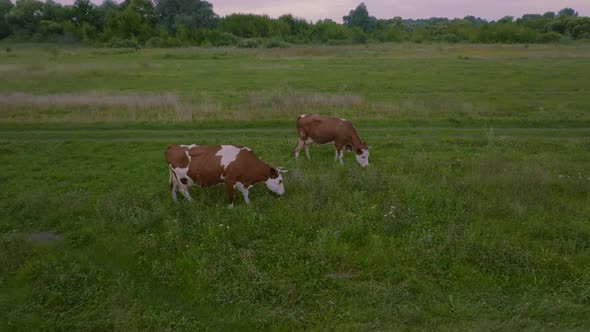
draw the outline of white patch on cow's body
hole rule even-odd
[[[366,147],[365,149],[362,149],[362,154],[355,154],[356,159],[359,164],[363,167],[365,167],[369,166],[369,151]]]
[[[349,121],[347,119],[341,118],[339,119],[343,121]]]
[[[275,179],[269,177],[265,182],[265,184],[269,190],[270,190],[281,196],[284,195],[285,191],[283,182],[283,178],[280,172],[279,171],[279,175],[277,178],[273,178]]]
[[[301,119],[302,118],[304,118],[309,115],[307,114],[302,114],[298,117]]]
[[[241,182],[235,182],[237,183],[233,186],[242,193],[246,204],[249,204],[250,202],[248,195],[249,191],[249,187],[250,189],[251,187],[244,186]]]
[[[216,153],[216,156],[221,156],[221,164],[224,168],[224,169],[228,167],[233,161],[235,161],[238,155],[242,149],[248,149],[246,148],[239,148],[232,145],[222,145],[220,150]]]
[[[195,144],[192,144],[188,145],[180,145],[180,147],[191,149],[195,147],[196,147],[200,146]]]
[[[320,145],[325,145],[334,144],[335,142],[336,141],[331,141],[329,142],[323,143]]]

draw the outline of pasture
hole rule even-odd
[[[410,330],[590,330],[590,45],[454,45],[384,44],[365,46],[309,46],[275,50],[247,50],[222,48],[150,49],[136,51],[45,46],[3,45],[0,57],[0,310],[0,330],[257,330],[261,329]],[[234,209],[228,209],[223,187],[190,189],[195,202],[171,202],[163,150],[172,143],[239,144],[251,147],[264,162],[289,169],[285,177],[286,196],[279,198],[260,185],[251,190],[249,207],[238,193]],[[300,113],[333,114],[351,119],[361,137],[371,145],[370,167],[362,169],[348,152],[343,166],[333,161],[334,148],[311,146],[311,161],[289,157],[296,143],[295,118]]]

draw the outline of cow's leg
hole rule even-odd
[[[233,208],[234,204],[234,187],[235,183],[234,182],[226,181],[225,184],[226,188],[226,192],[228,197],[229,204],[230,202],[229,208]]]
[[[180,191],[181,193],[188,201],[192,201],[193,200],[189,193],[187,185],[182,185],[178,187],[180,187]]]
[[[336,148],[335,157],[334,161],[339,160],[342,165],[343,162],[342,157],[343,159],[344,146],[340,144],[335,144],[335,150]]]
[[[250,204],[250,201],[248,196],[249,192],[249,191],[242,183],[238,182],[237,182],[235,186],[235,188],[239,190],[242,194],[246,203],[246,204]]]
[[[171,191],[172,198],[174,202],[178,203],[177,192],[177,188],[175,185]]]
[[[309,153],[311,142],[305,142],[305,151],[307,159],[310,160],[310,155]]]
[[[298,138],[298,141],[295,150],[295,159],[298,159],[299,153],[301,149],[304,145],[305,142],[304,141],[302,138]]]
[[[334,161],[337,161],[339,156],[339,152],[337,147],[335,147],[335,154]]]

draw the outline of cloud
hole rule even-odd
[[[296,1],[278,0],[274,1],[264,0],[213,0],[214,10],[222,16],[235,12],[265,14],[275,17],[288,13],[314,21],[325,18],[330,18],[338,22],[362,1],[367,5],[370,14],[379,18],[391,18],[399,15],[404,18],[455,17],[461,17],[472,15],[495,20],[507,15],[519,17],[527,13],[543,13],[547,11],[557,11],[565,7],[572,7],[585,16],[590,15],[590,1],[584,0],[557,1],[553,0],[498,0],[494,1],[484,0],[414,0],[410,1],[404,0],[328,0],[318,1],[306,0]]]
[[[469,15],[495,20],[507,15],[518,17],[528,13],[543,13],[547,11],[552,11],[556,12],[563,8],[568,7],[574,8],[583,16],[590,16],[590,0],[497,0],[493,1],[485,0],[350,0],[256,0],[208,0],[213,4],[215,12],[222,16],[233,13],[246,13],[265,14],[274,17],[290,13],[298,17],[313,21],[320,19],[329,18],[338,22],[342,22],[342,16],[346,15],[360,3],[363,2],[367,5],[370,15],[380,18],[391,18],[398,16],[405,18],[420,18],[439,17],[460,18]],[[71,4],[75,0],[56,0],[63,4]],[[97,4],[103,0],[91,0]]]

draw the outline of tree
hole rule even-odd
[[[520,18],[516,20],[517,23],[537,31],[540,32],[545,32],[547,26],[553,19],[549,18],[549,14],[548,16],[537,14],[525,14]]]
[[[577,17],[568,21],[567,25],[567,29],[570,35],[575,39],[590,38],[590,17]]]
[[[498,23],[512,23],[514,21],[514,17],[512,16],[505,16],[499,20],[498,19]]]
[[[350,33],[348,29],[339,24],[329,19],[320,20],[312,26],[310,33],[311,39],[314,41],[325,43],[329,41],[340,40],[344,40],[349,39]]]
[[[364,3],[360,3],[355,9],[350,11],[349,15],[343,16],[344,25],[348,27],[357,27],[362,29],[363,31],[368,32],[372,30],[375,25],[376,21],[377,21],[375,17],[370,17],[366,6]]]
[[[10,35],[11,34],[11,30],[9,25],[4,18],[8,14],[9,14],[14,7],[14,6],[10,0],[0,0],[0,39],[2,39]]]
[[[574,9],[570,8],[564,8],[558,12],[558,17],[567,16],[578,16],[578,14]]]
[[[291,36],[292,35],[302,35],[306,33],[309,29],[310,25],[308,22],[303,19],[296,18],[292,15],[290,14],[286,14],[288,15],[284,15],[280,16],[278,20],[285,23],[289,28]]]
[[[155,8],[155,12],[157,16],[158,21],[170,30],[175,30],[177,26],[182,25],[191,28],[212,28],[216,26],[220,18],[214,13],[212,4],[206,1],[200,0],[157,0]]]
[[[115,1],[111,0],[105,0],[101,5],[97,7],[97,10],[99,18],[100,24],[103,28],[107,26],[107,19],[110,13],[113,13],[121,9],[120,8],[119,6]]]
[[[99,27],[100,22],[99,18],[99,14],[97,10],[95,5],[89,0],[76,0],[73,5],[72,10],[72,20],[76,25],[80,26],[86,23],[94,27]]]
[[[131,0],[121,5],[122,10],[114,11],[110,11],[107,15],[107,33],[112,36],[124,39],[134,39],[136,38],[142,41],[147,40],[151,35],[153,30],[155,19],[154,11],[152,3],[148,0]]]
[[[73,6],[64,6],[59,3],[52,0],[46,0],[43,7],[44,19],[56,22],[62,22],[71,20],[73,15]]]
[[[15,5],[11,12],[5,15],[5,19],[11,30],[14,33],[20,38],[26,39],[31,37],[38,31],[40,23],[43,18],[43,3],[36,0],[17,0]]]

